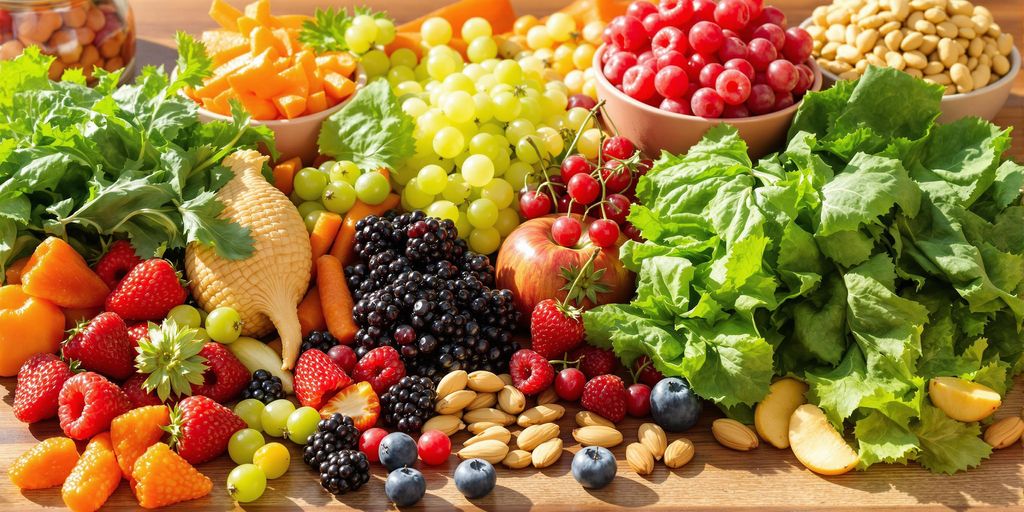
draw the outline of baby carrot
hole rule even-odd
[[[354,340],[358,328],[353,317],[354,302],[347,285],[341,261],[331,255],[327,254],[320,257],[317,261],[318,272],[317,279],[317,286],[323,312],[329,332],[342,344],[351,344]]]

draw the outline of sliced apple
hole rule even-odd
[[[777,448],[784,449],[790,447],[789,434],[789,426],[791,417],[796,408],[807,402],[804,396],[808,388],[807,384],[798,380],[787,377],[774,382],[770,387],[767,396],[756,406],[754,415],[755,427],[759,436]]]
[[[800,462],[813,472],[825,475],[840,475],[852,470],[859,462],[859,456],[846,442],[838,431],[834,428],[820,408],[812,404],[804,404],[795,409],[789,421],[788,439],[792,450]]]
[[[973,422],[982,420],[989,416],[1001,406],[1001,397],[997,392],[984,385],[954,377],[934,377],[929,384],[929,396],[933,404],[944,412],[951,418],[964,422]]]

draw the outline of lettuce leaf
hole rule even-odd
[[[386,80],[377,80],[362,89],[341,109],[333,114],[323,123],[318,139],[320,152],[340,160],[349,160],[356,163],[364,172],[381,168],[396,169],[415,152],[413,133],[414,124],[412,118],[402,111],[400,104]]]

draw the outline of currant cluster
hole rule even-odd
[[[412,376],[407,375],[396,384],[392,385],[380,398],[380,403],[382,412],[381,417],[384,423],[402,432],[410,433],[419,432],[426,421],[435,415],[435,399],[436,395],[433,382],[428,377]]]
[[[494,289],[494,269],[487,257],[469,251],[464,241],[459,239],[453,221],[428,217],[420,211],[400,215],[370,216],[356,224],[356,251],[363,262],[346,268],[346,275],[356,303],[353,310],[355,321],[360,328],[356,335],[356,353],[360,357],[378,346],[393,346],[399,351],[409,374],[426,377],[437,383],[444,374],[459,369],[503,372],[513,351],[512,332],[518,320],[510,291]]]

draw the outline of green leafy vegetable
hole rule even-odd
[[[331,7],[323,10],[316,9],[312,20],[305,21],[299,34],[299,42],[311,46],[316,52],[339,51],[348,51],[349,47],[345,39],[345,32],[352,24],[353,17],[361,15],[367,15],[377,19],[390,19],[386,13],[375,12],[365,7],[354,7],[351,17],[345,8],[335,9]]]
[[[354,98],[326,121],[321,128],[318,140],[320,152],[340,160],[351,160],[365,171],[381,168],[395,169],[416,151],[412,135],[414,127],[413,119],[402,111],[400,104],[386,80],[377,80],[359,91]]]

